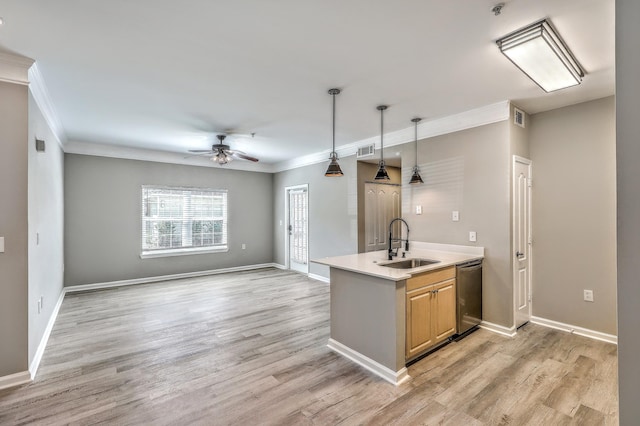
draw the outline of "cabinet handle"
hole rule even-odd
[[[438,290],[432,290],[432,294],[437,294],[438,292]]]

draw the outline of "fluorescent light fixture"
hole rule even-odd
[[[579,64],[567,46],[548,20],[544,19],[507,35],[496,42],[502,53],[506,56],[532,80],[542,88],[545,92],[549,92],[577,85],[581,83],[584,72]]]

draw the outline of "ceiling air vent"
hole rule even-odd
[[[525,116],[523,111],[519,109],[514,107],[514,124],[519,126],[523,128],[525,128]]]
[[[357,153],[357,158],[361,158],[370,156],[374,155],[375,151],[375,144],[372,144],[367,146],[359,147]]]

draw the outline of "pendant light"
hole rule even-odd
[[[415,125],[415,164],[413,168],[413,173],[410,180],[409,184],[420,184],[424,183],[419,173],[418,162],[418,153],[417,130],[418,124],[421,120],[421,118],[414,118],[411,120]]]
[[[336,177],[343,176],[343,173],[338,163],[338,157],[335,151],[335,96],[341,92],[340,89],[334,88],[327,91],[333,98],[332,123],[332,151],[329,158],[330,162],[326,172],[325,171],[325,176],[330,177]]]
[[[374,179],[375,180],[390,180],[385,166],[383,154],[383,137],[384,133],[383,122],[383,113],[388,107],[385,105],[379,105],[376,109],[380,111],[381,122],[380,120],[381,126],[381,145],[380,149],[381,157],[379,164],[379,168]]]

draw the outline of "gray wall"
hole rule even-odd
[[[67,154],[65,160],[65,286],[114,281],[266,263],[272,262],[273,234],[272,174],[240,171],[228,169],[190,166]],[[229,220],[229,252],[141,259],[141,186],[145,184],[218,188],[228,190]],[[246,250],[240,248],[244,242]]]
[[[425,184],[417,186],[403,185],[403,216],[409,223],[412,240],[452,244],[475,245],[468,241],[468,231],[477,231],[478,241],[474,244],[486,247],[484,298],[485,320],[508,327],[513,326],[513,298],[510,249],[510,180],[511,161],[508,123],[505,121],[419,141],[419,163]],[[355,155],[339,160],[345,176],[338,178],[324,178],[325,163],[299,168],[275,174],[274,182],[275,216],[274,256],[277,263],[285,264],[284,227],[279,221],[284,221],[284,187],[300,184],[309,183],[310,207],[310,259],[356,253],[358,240],[357,173]],[[401,153],[404,180],[408,181],[414,162],[415,150],[413,142],[392,148]],[[310,272],[329,277],[328,267],[311,263]],[[451,222],[451,210],[460,211],[460,222]],[[423,206],[423,215],[414,214],[417,203]]]
[[[311,260],[323,257],[357,253],[357,171],[355,155],[338,160],[344,173],[343,177],[324,177],[328,162],[321,163],[276,173],[274,177],[273,195],[275,212],[273,220],[274,238],[274,261],[282,265],[286,264],[285,253],[285,187],[309,183],[309,256]],[[329,278],[329,270],[327,266],[310,263],[309,272]]]
[[[45,331],[47,325],[63,289],[64,249],[64,153],[47,124],[33,97],[29,95],[28,166],[28,184],[29,258],[29,362],[31,362]],[[35,152],[35,138],[45,140],[46,147],[45,152]],[[37,303],[41,296],[43,300],[42,310],[38,314]]]
[[[533,164],[532,212],[534,242],[533,247],[533,315],[610,334],[616,335],[616,207],[615,112],[614,97],[597,100],[533,115],[530,120],[530,147]],[[594,303],[583,301],[583,289],[594,290]]]
[[[63,290],[64,246],[64,195],[63,191],[64,163],[64,153],[47,124],[33,97],[29,94],[28,165],[28,196],[29,204],[28,211],[29,233],[29,300],[28,306],[29,318],[29,362],[31,363],[58,300]],[[35,138],[45,140],[46,147],[45,152],[35,152]],[[38,313],[37,305],[39,297],[43,298],[42,311]]]
[[[485,259],[483,271],[483,312],[484,320],[507,327],[513,326],[513,293],[510,249],[511,239],[510,220],[511,216],[510,203],[511,150],[508,123],[505,121],[426,139],[419,141],[418,161],[424,184],[414,186],[404,183],[403,188],[403,216],[409,223],[412,240],[438,243],[485,246]],[[409,176],[413,163],[414,149],[412,143],[401,146],[403,160],[403,176]],[[469,231],[477,231],[477,242],[468,242]],[[451,216],[453,210],[459,211],[460,220],[453,223]],[[416,205],[422,205],[423,215],[414,214]]]
[[[0,201],[0,236],[5,237],[5,252],[0,255],[0,377],[26,371],[28,367],[28,321],[27,306],[28,284],[28,200],[27,169],[28,165],[26,144],[28,135],[28,87],[22,85],[0,82]]]
[[[638,253],[640,253],[640,233],[639,229],[640,207],[640,139],[638,131],[638,111],[640,111],[640,86],[637,79],[640,74],[640,55],[638,55],[638,40],[640,40],[640,3],[636,0],[616,0],[616,97],[617,171],[617,210],[618,302],[618,342],[620,425],[635,425],[640,417],[640,404],[638,404],[638,392],[640,388],[640,367],[637,356],[640,352],[640,340],[637,335],[640,324],[640,274],[638,274]]]

